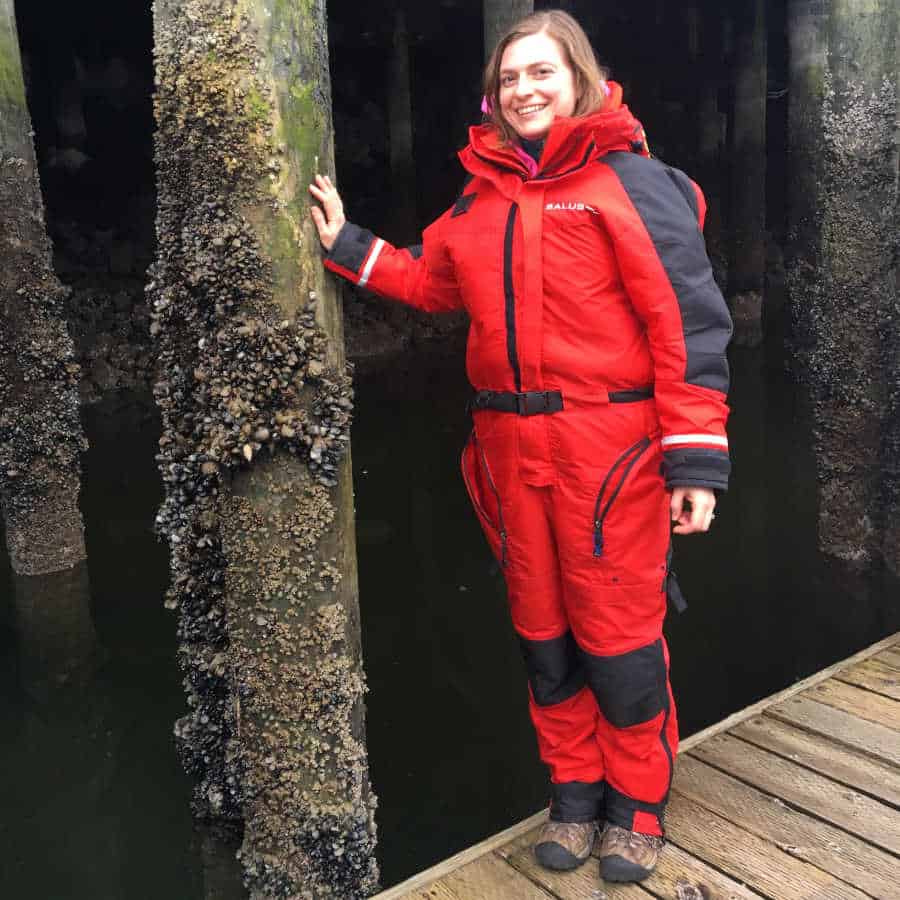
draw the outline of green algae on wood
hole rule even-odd
[[[349,456],[352,391],[344,366],[338,297],[323,272],[305,190],[315,168],[333,170],[324,4],[274,3],[270,0],[158,0],[156,7],[158,254],[149,289],[161,369],[155,393],[165,421],[159,460],[167,495],[156,522],[170,544],[172,580],[166,604],[179,610],[180,652],[190,710],[175,726],[184,765],[196,779],[195,809],[200,816],[233,820],[244,832],[240,856],[252,897],[363,897],[376,889],[374,799],[368,782]]]
[[[4,21],[4,14],[0,9],[0,106],[11,107],[24,107],[26,103],[25,87],[19,60],[19,51],[14,32]]]

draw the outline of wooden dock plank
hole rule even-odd
[[[463,850],[427,869],[422,871],[376,895],[372,900],[400,900],[411,896],[457,869],[474,861],[539,826],[547,817],[547,810],[544,809],[502,831],[489,836],[482,841]]]
[[[895,645],[887,648],[878,653],[872,657],[893,668],[900,670],[900,646]]]
[[[900,731],[900,703],[882,695],[844,682],[835,678],[818,685],[803,695],[876,724],[883,725],[896,731]]]
[[[762,792],[690,756],[678,759],[673,789],[703,807],[771,842],[788,854],[811,863],[880,900],[897,900],[900,863],[895,857],[842,830],[790,808],[780,800]]]
[[[895,668],[877,659],[871,659],[838,673],[835,677],[837,680],[873,691],[891,698],[896,701],[900,701],[900,669]]]
[[[494,853],[488,853],[473,862],[456,869],[438,881],[420,889],[410,896],[420,900],[487,900],[553,900],[554,895],[544,890]]]
[[[825,776],[892,804],[900,806],[900,768],[891,765],[835,743],[821,735],[809,733],[780,720],[767,716],[758,716],[734,727],[731,734],[762,748],[794,761]]]
[[[900,767],[900,734],[890,728],[864,720],[828,705],[812,700],[805,696],[797,696],[767,709],[765,715],[772,716],[817,733],[869,755],[875,756]]]
[[[671,841],[693,855],[701,857],[711,865],[773,900],[852,900],[865,900],[866,895],[832,875],[783,851],[772,843],[757,836],[676,793],[670,799],[671,817],[667,816],[667,833]]]
[[[761,895],[716,869],[672,843],[668,843],[661,855],[657,868],[643,884],[658,898],[714,898],[718,900],[757,900]]]
[[[423,888],[404,895],[409,900],[460,900],[457,894],[452,891],[443,881],[439,880],[430,884],[427,888]]]
[[[799,765],[726,734],[716,736],[691,751],[692,755],[806,812],[823,819],[893,853],[900,853],[900,830],[897,826],[897,813],[892,808],[851,788],[839,787],[832,781]]]
[[[512,866],[560,900],[591,900],[601,889],[607,900],[649,900],[653,895],[639,885],[607,884],[601,881],[597,862],[593,858],[572,872],[556,872],[544,869],[537,863],[531,848],[536,836],[536,830],[495,851]]]

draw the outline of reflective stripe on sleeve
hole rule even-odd
[[[357,286],[363,287],[367,284],[372,270],[377,259],[384,245],[384,240],[378,238],[365,266],[361,277]]]
[[[663,437],[661,443],[663,447],[669,446],[675,444],[700,444],[711,445],[728,449],[728,441],[726,437],[720,436],[700,434],[684,434],[682,435],[671,435]]]

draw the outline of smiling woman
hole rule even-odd
[[[600,110],[607,96],[606,77],[583,30],[566,13],[546,12],[527,17],[504,35],[491,55],[485,69],[484,90],[491,122],[506,139],[512,141],[516,135],[531,141],[546,136],[554,116],[586,115]],[[524,103],[531,99],[533,105],[544,105],[547,111],[534,122],[524,120],[520,100]],[[526,92],[530,86],[536,95],[529,98]]]
[[[564,60],[562,50],[556,41],[543,31],[514,42],[505,49],[500,62],[499,87],[500,113],[504,121],[509,123],[521,139],[538,140],[546,137],[555,116],[571,116],[575,108],[575,79],[572,70]]]
[[[710,269],[701,231],[706,206],[701,192],[686,175],[650,158],[642,126],[623,103],[621,87],[606,82],[582,28],[565,12],[545,11],[525,18],[502,36],[484,72],[487,121],[472,129],[460,159],[471,177],[461,198],[424,232],[421,246],[399,249],[345,219],[342,201],[330,178],[319,174],[309,190],[321,206],[311,208],[330,270],[379,294],[434,313],[466,309],[471,319],[467,358],[474,426],[461,458],[462,475],[480,525],[505,577],[509,607],[528,671],[530,711],[542,759],[550,769],[551,813],[535,844],[536,859],[548,869],[571,869],[587,861],[598,826],[604,826],[600,870],[606,881],[637,881],[650,875],[662,847],[662,823],[678,738],[662,625],[668,597],[677,608],[684,604],[671,570],[670,518],[679,534],[706,532],[712,521],[716,490],[726,490],[730,466],[726,434],[728,371],[724,353],[732,325]]]

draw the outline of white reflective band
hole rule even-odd
[[[726,437],[700,434],[688,434],[684,435],[670,435],[663,438],[661,443],[664,447],[672,444],[691,443],[697,443],[710,444],[723,447],[728,449],[728,441]]]
[[[368,281],[372,270],[377,259],[385,243],[380,237],[376,242],[375,246],[369,257],[357,286],[364,287]]]

